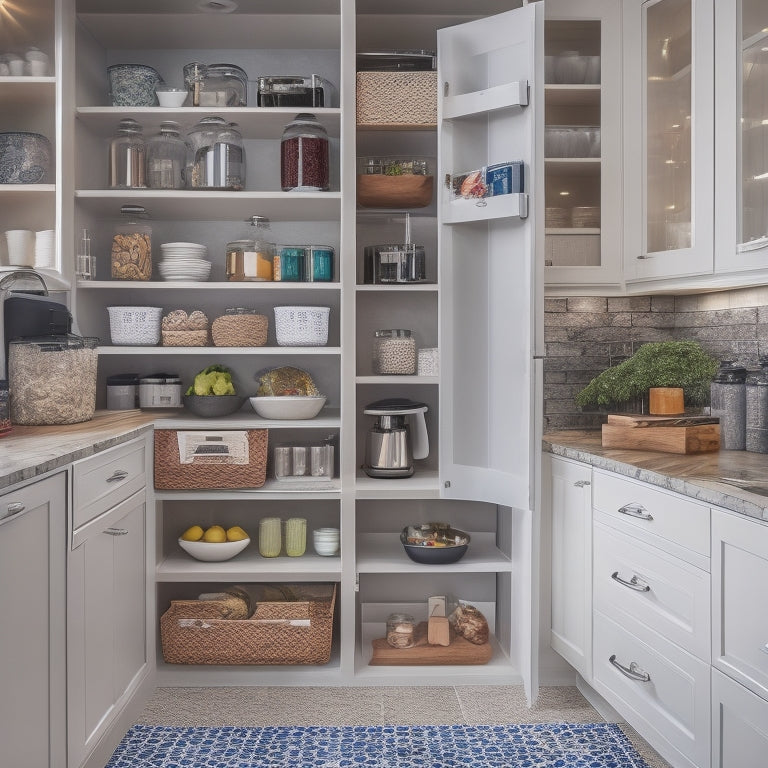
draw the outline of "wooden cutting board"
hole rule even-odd
[[[372,641],[373,654],[369,664],[385,666],[460,665],[480,665],[488,663],[492,656],[492,648],[490,644],[476,645],[457,635],[451,630],[451,642],[449,646],[429,645],[427,641],[427,622],[421,622],[415,626],[415,645],[410,648],[394,648],[387,643],[386,638],[379,638]]]
[[[720,424],[704,424],[689,426],[660,426],[644,427],[609,424],[602,425],[602,446],[608,448],[618,448],[642,450],[651,450],[681,454],[691,454],[718,451],[720,446]]]
[[[689,426],[715,424],[719,424],[719,418],[707,415],[673,416],[668,416],[641,414],[609,414],[607,418],[607,424],[621,425],[632,427],[682,426]]]

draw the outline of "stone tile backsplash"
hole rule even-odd
[[[581,411],[574,401],[575,395],[593,378],[607,368],[629,357],[642,343],[670,340],[697,340],[706,351],[719,359],[733,359],[753,369],[758,368],[758,357],[768,354],[768,287],[710,294],[678,296],[589,297],[545,298],[544,423],[544,430],[596,428],[605,420],[602,413]]]

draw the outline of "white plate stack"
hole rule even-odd
[[[176,242],[160,244],[163,259],[158,265],[161,276],[167,281],[204,281],[208,279],[211,269],[211,263],[206,259],[207,253],[206,246],[194,243]]]

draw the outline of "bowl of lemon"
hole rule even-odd
[[[227,529],[219,525],[213,525],[205,529],[198,525],[194,525],[187,529],[178,540],[180,547],[192,557],[200,561],[209,562],[221,562],[232,559],[246,548],[251,541],[248,535],[240,526],[234,526]]]

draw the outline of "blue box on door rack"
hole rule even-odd
[[[466,199],[490,197],[499,195],[524,192],[525,178],[523,161],[508,161],[487,166],[471,172],[453,175],[450,180],[450,186],[453,197],[457,199],[462,198]]]

